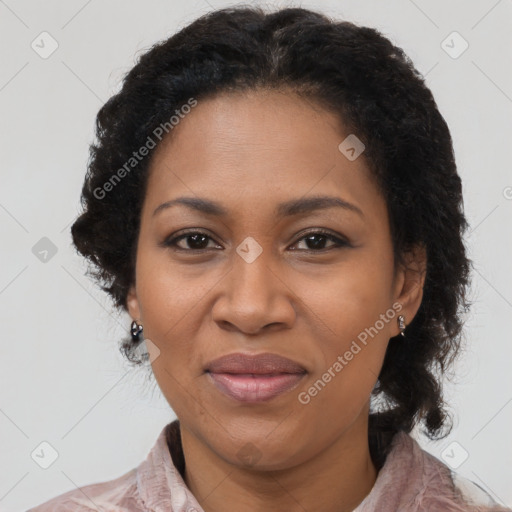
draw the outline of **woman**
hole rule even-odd
[[[256,8],[231,8],[208,13],[143,55],[124,80],[122,90],[105,104],[97,116],[97,135],[83,189],[84,211],[71,228],[75,246],[93,264],[92,273],[114,301],[132,317],[130,337],[121,344],[125,355],[135,363],[140,345],[145,344],[155,379],[178,419],[165,426],[145,462],[118,478],[67,492],[31,511],[121,510],[126,511],[391,511],[503,511],[486,492],[420,448],[409,432],[418,424],[431,439],[444,437],[450,428],[441,392],[440,376],[458,354],[470,265],[462,239],[467,226],[449,130],[422,78],[404,52],[374,29],[329,20],[319,13],[297,8],[268,13]]]

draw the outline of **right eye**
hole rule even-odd
[[[208,241],[214,241],[210,236],[203,232],[197,231],[189,231],[180,235],[167,238],[162,244],[163,246],[178,250],[189,252],[194,251],[201,251],[211,249],[208,246]],[[180,247],[181,242],[185,242]]]

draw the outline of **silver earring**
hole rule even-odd
[[[130,333],[131,331],[132,341],[137,342],[141,341],[140,340],[140,334],[142,333],[143,327],[142,325],[137,323],[138,322],[134,320],[131,324]]]
[[[400,330],[400,334],[405,337],[404,331],[406,327],[405,321],[405,317],[403,315],[399,315],[397,319],[399,328]]]

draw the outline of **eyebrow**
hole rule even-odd
[[[295,199],[277,205],[275,213],[278,217],[287,217],[335,207],[342,208],[346,210],[354,212],[364,218],[364,215],[361,209],[355,205],[343,199],[333,196],[311,196],[303,198]],[[225,216],[230,213],[219,203],[204,198],[190,197],[180,197],[160,204],[154,211],[153,218],[157,213],[176,205],[182,205],[191,209],[208,215],[217,216]]]

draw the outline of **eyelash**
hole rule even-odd
[[[325,237],[335,243],[335,246],[321,249],[300,249],[301,252],[307,252],[322,253],[334,249],[350,246],[349,242],[334,235],[329,231],[321,229],[307,232],[292,245],[295,245],[309,236],[320,235]],[[175,237],[170,237],[164,240],[161,245],[172,249],[176,251],[201,253],[202,252],[208,251],[212,248],[194,249],[186,249],[178,247],[176,244],[180,241],[192,235],[202,235],[206,237],[210,240],[214,240],[207,233],[200,231],[189,231]]]

